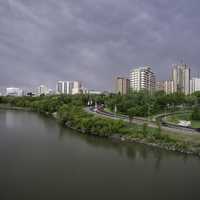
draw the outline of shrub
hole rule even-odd
[[[196,105],[193,109],[191,116],[191,119],[194,120],[200,120],[200,108],[197,106]]]
[[[144,123],[142,128],[142,132],[144,136],[147,136],[148,132],[148,124],[146,123]]]

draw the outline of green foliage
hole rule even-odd
[[[129,108],[127,113],[129,117],[130,122],[132,122],[133,118],[136,116],[138,116],[138,108],[136,107],[131,107],[133,108]]]
[[[144,136],[145,137],[146,137],[148,133],[148,124],[146,123],[144,123],[142,127],[142,132]]]
[[[155,142],[157,141],[165,143],[175,143],[175,141],[168,136],[161,134],[162,130],[160,124],[157,123],[158,128],[150,128],[146,122],[143,126],[134,124],[129,124],[125,122],[118,120],[114,120],[107,118],[103,118],[95,116],[84,111],[83,108],[89,100],[94,102],[98,102],[98,104],[105,104],[109,108],[113,110],[116,104],[119,112],[123,113],[128,114],[131,120],[134,116],[147,116],[149,112],[151,114],[157,113],[161,111],[165,108],[168,103],[171,105],[178,105],[178,101],[182,98],[181,102],[183,102],[183,96],[179,94],[172,95],[168,96],[162,93],[155,93],[154,95],[150,95],[144,91],[137,93],[132,93],[126,96],[112,94],[108,96],[102,95],[58,95],[52,96],[30,97],[0,97],[0,103],[7,104],[18,107],[26,107],[30,108],[34,111],[42,113],[52,113],[57,112],[58,120],[63,124],[81,131],[83,133],[92,134],[107,137],[113,134],[124,134],[130,136],[134,138],[142,139],[146,139],[148,141]]]
[[[195,106],[193,109],[191,116],[191,119],[194,120],[200,120],[200,110],[199,106]]]
[[[196,99],[194,104],[197,106],[198,105],[200,105],[200,91],[199,91],[197,92],[196,92],[193,94]]]
[[[58,113],[59,119],[62,123],[79,130],[86,133],[91,134],[108,137],[112,134],[116,134],[120,133],[120,130],[125,127],[125,123],[122,121],[117,121],[105,118],[96,117],[90,114],[89,114],[82,109],[82,107],[77,107],[73,105],[64,105],[59,109]]]
[[[178,93],[167,95],[163,92],[157,92],[153,94],[149,94],[149,93],[145,91],[142,91],[138,92],[131,92],[130,94],[122,96],[122,95],[117,94],[108,96],[103,98],[104,103],[110,110],[114,111],[115,106],[116,104],[118,112],[129,116],[131,120],[133,116],[145,117],[169,111],[169,112],[179,110],[179,109],[184,106],[182,105],[190,107],[196,102],[196,97],[194,96],[185,96],[184,94]]]
[[[32,107],[32,108],[42,112],[51,112],[49,113],[55,112],[58,108],[64,104],[71,104],[77,106],[83,106],[87,105],[88,101],[96,102],[99,104],[103,104],[112,111],[117,107],[118,112],[129,116],[131,120],[134,116],[145,117],[165,112],[175,111],[180,109],[184,105],[190,107],[196,104],[200,103],[200,95],[198,91],[191,96],[186,96],[180,93],[176,93],[168,95],[162,92],[157,92],[150,94],[144,90],[139,92],[132,92],[127,95],[114,94],[106,95],[65,95],[34,97],[0,97],[0,103],[6,103],[10,104],[14,106],[23,107]]]
[[[0,103],[4,104],[8,104],[12,106],[19,107],[28,107],[35,111],[40,112],[53,113],[57,111],[63,104],[71,104],[77,106],[81,106],[85,105],[86,99],[87,97],[84,95],[60,95],[56,95],[54,96],[50,96],[30,97],[1,97],[0,99]]]
[[[156,122],[158,129],[157,128],[158,132],[158,137],[161,136],[162,129],[161,128],[161,123],[159,119],[157,119]]]

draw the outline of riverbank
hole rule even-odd
[[[149,128],[148,125],[143,126],[133,125],[131,127],[129,123],[125,124],[120,121],[114,122],[114,120],[109,119],[104,119],[100,117],[96,117],[90,114],[89,115],[82,110],[78,120],[74,124],[73,120],[74,120],[70,113],[64,110],[65,116],[61,116],[57,112],[52,113],[48,112],[39,112],[41,113],[54,118],[61,123],[66,127],[74,130],[82,134],[94,135],[100,137],[105,137],[115,141],[121,142],[138,143],[147,145],[153,147],[163,149],[170,151],[183,153],[189,155],[195,155],[200,157],[200,143],[198,144],[193,143],[193,144],[185,142],[184,140],[180,141],[180,139],[176,140],[169,137],[168,133],[158,133],[158,129]],[[20,110],[27,111],[35,111],[30,108],[19,107],[15,107],[8,105],[0,105],[0,109]]]
[[[149,141],[148,139],[142,138],[135,138],[129,135],[129,136],[117,134],[113,134],[109,136],[102,136],[95,133],[91,133],[93,134],[89,134],[87,135],[91,135],[99,137],[106,137],[111,140],[117,142],[128,143],[136,143],[146,145],[152,147],[174,152],[188,154],[186,155],[191,155],[198,156],[200,159],[200,154],[199,150],[194,150],[196,149],[191,150],[187,150],[183,145],[179,143],[177,144],[161,143],[157,142],[157,143]],[[75,128],[66,123],[64,126],[80,133],[81,134],[86,134],[88,133],[80,129]]]
[[[64,119],[64,125],[68,127],[78,131],[84,134],[89,134],[103,137],[107,137],[113,140],[123,142],[130,142],[139,143],[158,148],[163,149],[170,151],[178,152],[191,155],[195,155],[200,157],[200,135],[184,135],[180,133],[171,133],[161,130],[159,128],[154,128],[148,127],[148,124],[144,124],[143,126],[134,124],[124,123],[124,127],[120,128],[117,133],[113,132],[110,134],[100,134],[95,131],[91,131],[93,126],[98,126],[97,122],[104,117],[99,117],[86,113],[82,109],[81,113],[81,117],[76,121],[76,112],[73,113],[73,108],[67,108],[64,112],[69,114],[68,118]],[[85,117],[84,121],[90,123],[90,125],[87,124],[88,127],[83,126],[86,123],[82,123],[83,117]],[[110,119],[104,118],[104,120],[115,121]],[[74,119],[77,123],[73,123]],[[102,127],[105,128],[106,124]],[[78,122],[81,125],[77,125]],[[88,128],[88,132],[87,129]]]
[[[8,104],[0,104],[0,109],[11,110],[20,110],[27,111],[31,111],[31,109],[29,108],[22,107],[18,107],[12,106]]]
[[[116,134],[114,134],[107,137],[107,138],[111,140],[116,142],[127,143],[136,143],[146,145],[152,147],[161,149],[174,152],[197,156],[200,158],[200,154],[199,150],[195,150],[195,148],[192,149],[194,150],[187,150],[182,144],[178,143],[179,144],[160,143],[158,142],[156,143],[144,138],[135,138],[129,135],[129,136],[122,135]],[[80,133],[81,134],[86,134],[88,133],[84,131],[68,125],[69,124],[65,124],[64,126]],[[104,137],[106,136],[101,136],[97,134],[93,133],[87,135],[91,135],[99,137]]]
[[[199,174],[200,159],[197,157],[168,151],[131,142],[119,142],[106,138],[85,135],[59,125],[57,121],[51,117],[32,112],[8,110],[0,110],[0,137],[1,157],[0,161],[1,167],[0,173],[1,181],[1,200],[19,200],[23,199],[34,200],[40,198],[45,200],[64,199],[87,199],[92,200],[113,199],[117,200],[126,199],[132,199],[147,200],[145,199],[161,200],[165,194],[169,200],[185,199],[185,197],[199,199],[200,195],[199,187],[200,183]],[[156,186],[152,190],[152,185]],[[182,191],[187,188],[185,192]]]

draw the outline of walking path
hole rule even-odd
[[[109,118],[115,120],[122,120],[126,122],[130,122],[128,116],[115,114],[110,112],[106,112],[102,110],[86,107],[85,110],[87,112],[94,114],[98,116]],[[183,127],[170,127],[162,125],[161,124],[161,128],[166,131],[172,132],[185,134],[189,135],[200,135],[200,133],[194,130],[185,128]],[[153,122],[143,118],[134,117],[132,121],[132,123],[138,124],[139,125],[143,125],[144,123],[148,123],[148,126],[152,128],[157,128],[158,126]]]

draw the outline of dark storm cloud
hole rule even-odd
[[[111,89],[114,76],[122,74],[127,75],[130,69],[137,65],[150,64],[157,74],[157,77],[161,79],[168,78],[169,74],[170,64],[180,62],[182,59],[191,66],[194,72],[200,71],[200,63],[199,59],[200,45],[199,34],[200,36],[200,30],[199,26],[200,20],[199,8],[200,4],[199,0],[170,0],[166,1],[154,0],[56,0],[0,0],[0,86],[7,86],[11,85],[22,86],[34,86],[41,83],[48,84],[53,87],[57,80],[82,80],[88,88],[107,89]]]

